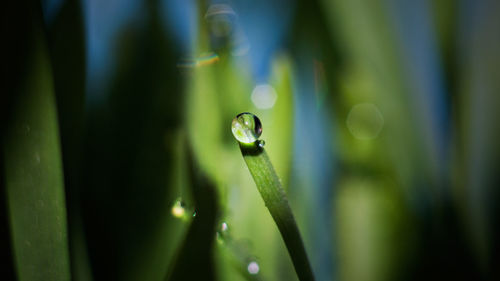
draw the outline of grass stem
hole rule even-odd
[[[281,234],[289,253],[300,281],[313,281],[314,277],[311,268],[298,228],[280,180],[276,173],[270,160],[263,147],[259,146],[257,142],[250,144],[239,143],[242,154],[259,191],[263,199]]]

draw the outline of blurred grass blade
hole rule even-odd
[[[218,197],[216,187],[212,180],[205,175],[194,160],[194,154],[190,148],[186,148],[189,173],[191,192],[195,206],[195,211],[192,222],[186,235],[183,244],[179,249],[175,258],[173,258],[164,280],[178,281],[201,280],[211,281],[216,280],[216,276],[214,260],[215,225],[217,220],[218,206]]]
[[[81,197],[84,187],[83,173],[84,169],[83,156],[84,132],[84,106],[86,85],[85,72],[85,49],[82,4],[80,0],[71,0],[59,3],[60,5],[55,5],[49,1],[41,1],[45,9],[54,9],[58,11],[50,13],[52,17],[46,24],[48,48],[51,60],[51,65],[57,109],[62,158],[68,222],[68,240],[70,256],[72,280],[79,281],[93,280],[88,249],[88,239],[85,234],[86,228],[83,215]]]
[[[301,281],[314,280],[314,277],[311,268],[300,234],[284,191],[280,181],[264,149],[255,143],[251,144],[244,144],[240,143],[240,150],[261,195],[275,222],[276,223],[286,245],[298,276]]]
[[[70,270],[67,237],[67,228],[61,157],[59,143],[59,137],[51,71],[47,51],[44,44],[43,33],[36,21],[32,19],[29,33],[25,34],[30,47],[26,55],[23,76],[12,94],[16,99],[10,110],[9,123],[3,137],[3,160],[7,205],[15,267],[18,280],[54,280],[70,280]],[[41,23],[41,13],[39,17]]]

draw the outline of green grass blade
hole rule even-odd
[[[68,247],[65,199],[58,127],[51,72],[48,56],[44,43],[42,30],[33,24],[33,38],[29,38],[32,48],[26,55],[25,75],[20,79],[18,88],[11,93],[17,98],[10,109],[9,123],[2,140],[4,175],[8,216],[10,224],[11,240],[17,277],[19,281],[50,280],[57,281],[70,280],[70,267]]]
[[[259,191],[281,234],[290,255],[297,274],[301,281],[314,280],[314,278],[308,258],[296,223],[281,183],[264,149],[255,143],[251,144],[244,144],[240,143],[240,148],[244,159],[247,165]]]

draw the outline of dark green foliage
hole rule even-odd
[[[0,180],[0,280],[288,280],[296,280],[293,264],[302,280],[312,279],[311,266],[318,280],[381,281],[392,280],[499,280],[499,195],[500,123],[496,114],[500,106],[499,51],[500,2],[492,0],[436,1],[329,0],[179,1],[20,0],[4,2],[1,9]],[[267,152],[257,146],[240,146],[254,181],[242,161],[228,125],[235,113],[253,111],[262,119]],[[361,128],[382,119],[379,133],[365,140],[354,135],[347,118],[356,105],[371,104],[381,115],[359,121]],[[97,38],[109,40],[101,81],[93,76]],[[252,99],[253,90],[263,84],[276,91],[274,105],[265,109]],[[172,212],[173,202],[184,202],[187,214],[196,209],[196,217],[177,217]],[[48,21],[47,5],[57,6]],[[259,265],[258,273],[247,268],[251,262]],[[225,223],[229,230],[224,235],[220,224]],[[265,209],[255,182],[271,214]]]
[[[141,278],[152,279],[162,278],[166,270],[169,240],[166,236],[174,230],[169,230],[169,207],[175,196],[172,192],[170,182],[174,151],[178,148],[171,145],[171,138],[176,135],[181,127],[181,107],[183,103],[181,92],[182,81],[175,63],[176,51],[164,33],[159,21],[158,12],[153,4],[148,4],[147,20],[142,28],[138,29],[132,27],[121,34],[116,73],[113,77],[109,92],[94,93],[105,100],[87,111],[87,134],[85,139],[84,178],[84,187],[82,193],[84,220],[88,228],[89,252],[95,276],[105,279],[136,280]],[[146,260],[151,256],[155,256],[154,262]]]
[[[7,64],[18,76],[7,83],[7,108],[5,117],[7,122],[2,127],[2,150],[3,182],[5,189],[5,197],[10,231],[12,257],[16,274],[18,280],[70,280],[70,261],[68,247],[67,222],[64,186],[56,107],[49,56],[42,26],[41,12],[37,4],[13,6],[11,12],[14,17],[18,16],[25,22],[21,25],[25,33],[11,37],[13,44],[21,46],[19,50],[13,50],[13,56]]]
[[[59,12],[46,31],[53,74],[54,87],[56,98],[64,175],[64,182],[67,200],[68,224],[70,254],[73,280],[89,280],[91,273],[84,230],[83,220],[81,210],[80,193],[84,186],[82,185],[84,128],[85,84],[85,48],[83,18],[80,1],[76,0],[64,1]]]

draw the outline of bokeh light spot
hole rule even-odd
[[[274,106],[277,99],[277,94],[274,88],[271,86],[267,84],[260,84],[262,85],[257,85],[252,92],[251,99],[255,106],[260,109],[269,109],[273,107]]]
[[[367,140],[376,138],[382,129],[384,124],[384,119],[381,113],[377,107],[373,104],[369,103],[361,103],[353,106],[347,115],[346,124],[349,131],[356,139]]]
[[[249,263],[247,269],[249,273],[255,275],[256,273],[257,275],[260,270],[260,268],[257,262],[253,261]]]

